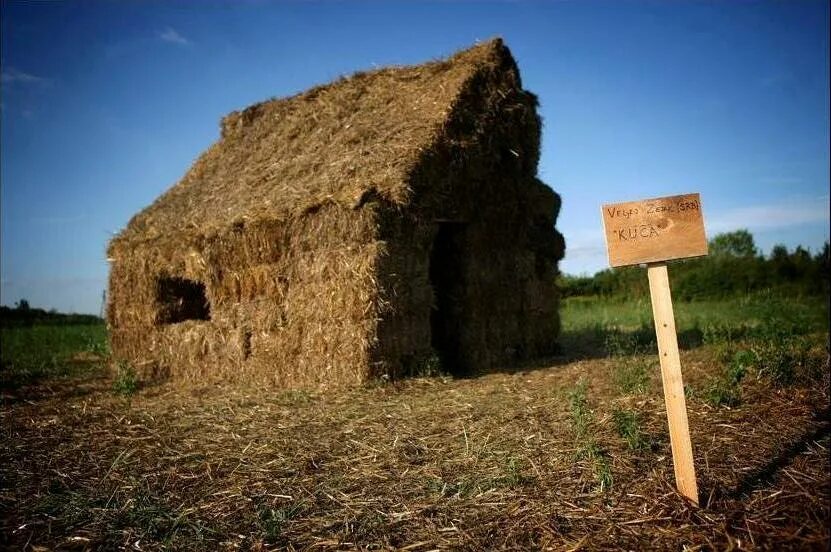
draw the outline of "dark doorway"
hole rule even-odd
[[[175,278],[159,278],[157,282],[156,296],[158,308],[157,324],[170,324],[182,322],[188,320],[210,320],[210,307],[205,294],[205,285],[197,281],[173,277]]]
[[[431,250],[429,274],[430,282],[433,289],[435,302],[431,311],[431,345],[438,355],[443,369],[454,375],[464,375],[467,371],[461,349],[461,338],[463,329],[464,307],[465,236],[466,224],[454,222],[440,222]]]

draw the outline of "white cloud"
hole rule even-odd
[[[14,83],[25,85],[46,85],[52,82],[49,79],[29,73],[17,70],[16,68],[10,67],[2,70],[0,74],[0,83],[9,85]]]
[[[560,231],[565,233],[566,247],[566,256],[571,259],[593,257],[601,254],[605,255],[605,244],[602,232],[602,227],[588,229],[583,228],[573,231],[559,227]]]
[[[159,38],[164,41],[167,42],[180,45],[188,45],[192,43],[177,31],[171,27],[168,27],[159,34]]]
[[[705,222],[709,234],[733,230],[741,228],[756,229],[767,229],[782,228],[813,223],[829,223],[829,196],[823,196],[812,200],[785,200],[775,204],[750,206],[728,210],[714,215],[708,220],[705,212]]]
[[[602,234],[602,227],[579,229],[571,232],[563,228],[558,228],[565,233],[566,246],[565,257],[560,263],[560,269],[563,273],[572,274],[586,274],[593,273],[608,267],[607,262],[605,243]]]
[[[606,251],[605,246],[600,239],[594,245],[580,245],[572,247],[567,246],[566,253],[570,260],[584,258],[593,258],[599,255],[604,255]]]

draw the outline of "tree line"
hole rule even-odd
[[[21,326],[31,326],[37,324],[64,325],[79,325],[100,324],[104,322],[99,316],[84,314],[72,314],[60,313],[53,309],[48,311],[43,309],[31,307],[26,299],[22,299],[16,303],[14,308],[6,306],[0,306],[0,326],[4,327]]]
[[[674,298],[681,300],[716,298],[770,289],[785,294],[801,296],[827,296],[829,292],[829,242],[825,243],[822,249],[815,254],[800,246],[790,250],[784,245],[774,246],[769,255],[763,255],[757,247],[751,233],[747,229],[716,235],[709,243],[709,256],[672,262],[670,268]],[[561,275],[558,281],[562,296],[610,296],[649,297],[648,282],[641,267],[633,266],[600,271],[593,276],[579,276]]]

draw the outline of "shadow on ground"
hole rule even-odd
[[[550,355],[518,362],[514,365],[501,368],[495,368],[489,371],[456,376],[466,379],[472,379],[492,373],[512,373],[533,371],[566,365],[577,361],[606,359],[611,357],[633,355],[657,355],[657,346],[654,330],[643,327],[638,329],[605,331],[591,328],[562,332],[555,353]],[[683,330],[678,333],[679,350],[693,350],[703,345],[703,334],[699,329]]]
[[[815,414],[814,421],[820,425],[812,430],[807,432],[797,439],[784,446],[779,453],[758,469],[747,474],[734,489],[725,494],[725,498],[732,499],[741,499],[750,495],[753,491],[770,485],[781,470],[788,465],[797,457],[805,452],[810,445],[831,435],[831,411],[827,408]]]

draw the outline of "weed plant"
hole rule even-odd
[[[113,383],[113,390],[118,394],[125,396],[132,396],[138,389],[139,385],[136,373],[132,365],[123,360],[119,360],[116,365],[116,374]]]
[[[299,503],[295,503],[285,507],[279,508],[273,508],[268,506],[262,505],[257,510],[259,526],[268,542],[275,542],[282,537],[283,532],[287,523],[298,515],[303,511],[303,504]]]
[[[431,478],[426,485],[426,489],[432,493],[441,495],[446,498],[467,498],[497,489],[518,488],[533,481],[533,477],[524,476],[521,471],[521,460],[510,455],[498,468],[497,475],[486,477],[468,476],[449,482],[439,478]]]
[[[582,378],[578,383],[569,393],[570,404],[574,429],[578,444],[577,459],[586,459],[592,463],[595,477],[601,492],[609,490],[613,484],[613,477],[607,452],[599,446],[591,433],[590,427],[593,420],[592,414],[588,405],[587,392],[587,383]]]
[[[642,358],[631,358],[622,361],[617,365],[613,376],[614,382],[620,394],[638,394],[646,392],[649,386],[649,372],[653,365]]]
[[[636,412],[629,410],[615,409],[613,412],[613,421],[617,432],[626,442],[629,449],[635,451],[639,451],[648,449],[650,445],[650,439],[641,429],[640,421]]]
[[[607,326],[601,329],[603,336],[605,350],[608,356],[615,357],[632,356],[646,353],[655,348],[656,339],[654,331],[650,325],[642,323],[635,331],[623,331],[620,327],[614,326]]]

